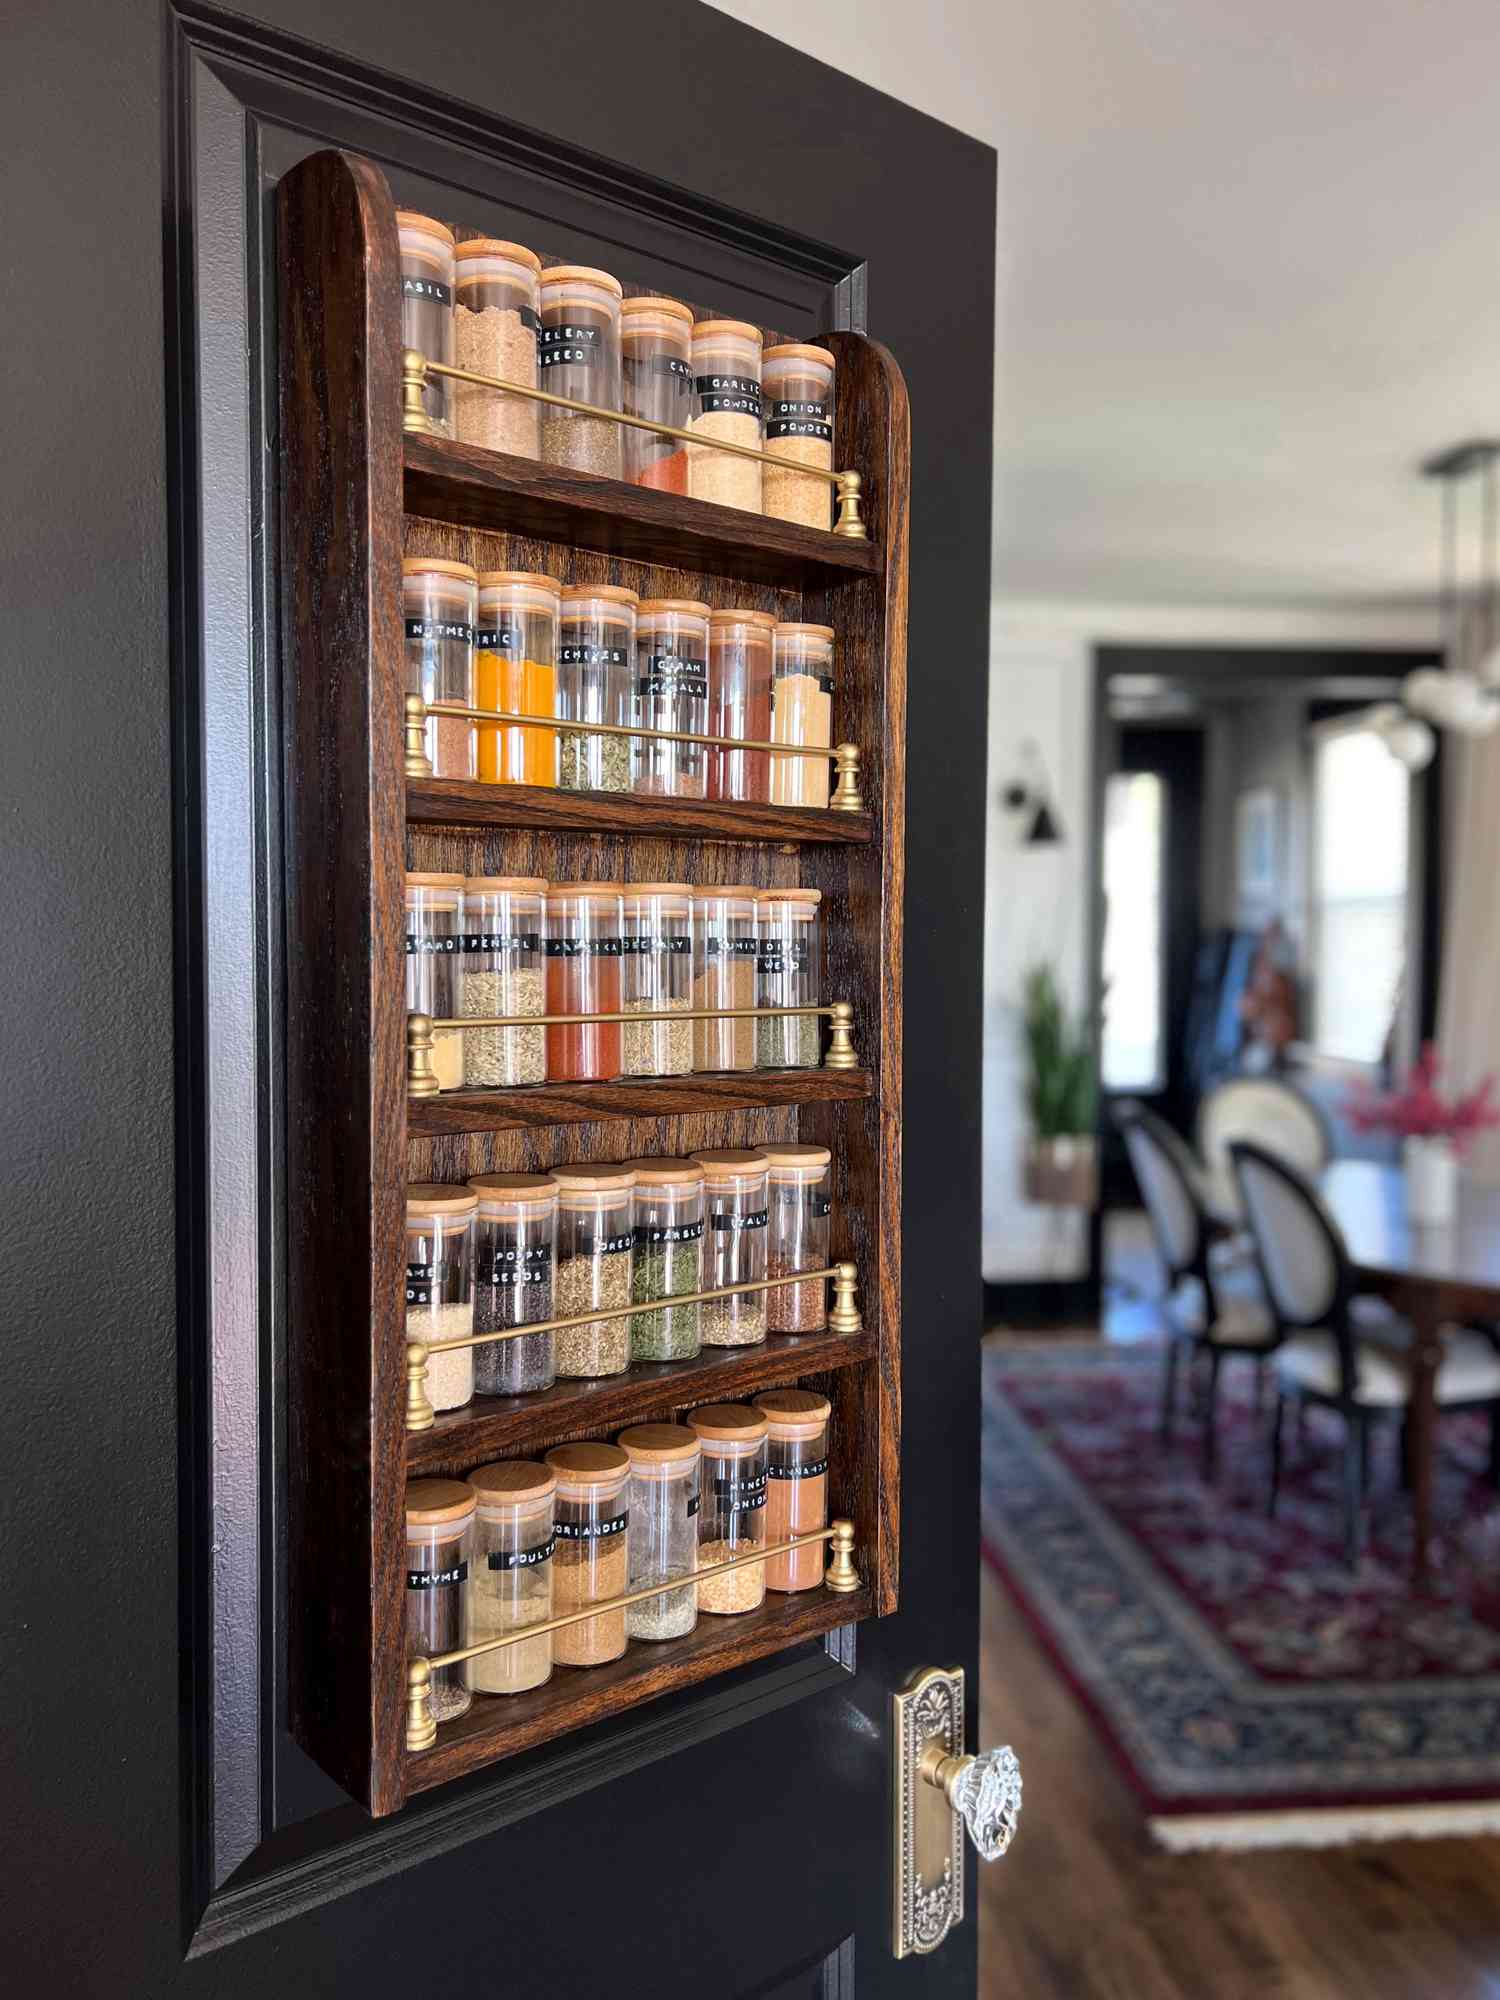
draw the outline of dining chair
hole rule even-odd
[[[1279,1492],[1285,1410],[1313,1404],[1336,1410],[1344,1420],[1343,1527],[1346,1559],[1353,1565],[1360,1554],[1371,1429],[1385,1418],[1406,1419],[1411,1399],[1412,1328],[1378,1301],[1358,1298],[1347,1248],[1334,1218],[1303,1174],[1278,1155],[1248,1140],[1230,1142],[1231,1163],[1278,1336],[1275,1357],[1277,1389],[1271,1427],[1269,1512],[1274,1516]],[[1433,1387],[1439,1410],[1489,1409],[1492,1476],[1500,1465],[1500,1347],[1478,1328],[1447,1328]]]
[[[1196,1128],[1197,1151],[1207,1176],[1207,1200],[1218,1221],[1226,1225],[1243,1222],[1228,1151],[1232,1140],[1249,1140],[1298,1168],[1308,1179],[1316,1179],[1332,1158],[1333,1134],[1324,1114],[1314,1100],[1279,1076],[1242,1076],[1225,1080],[1207,1092],[1201,1101]],[[1220,1240],[1217,1253],[1224,1262],[1253,1262],[1254,1249],[1242,1226]]]
[[[1187,1145],[1164,1120],[1132,1099],[1117,1107],[1116,1117],[1146,1209],[1166,1277],[1163,1310],[1167,1333],[1160,1425],[1161,1437],[1169,1442],[1175,1419],[1179,1357],[1185,1348],[1190,1354],[1190,1377],[1201,1358],[1206,1362],[1207,1379],[1202,1392],[1202,1463],[1205,1478],[1213,1478],[1217,1452],[1217,1401],[1220,1370],[1225,1356],[1250,1355],[1262,1366],[1277,1337],[1273,1318],[1260,1297],[1232,1284],[1216,1267],[1211,1253],[1213,1226],[1203,1195],[1201,1170]]]

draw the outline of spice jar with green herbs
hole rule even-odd
[[[625,1163],[635,1176],[633,1300],[652,1309],[635,1313],[629,1322],[631,1361],[672,1361],[693,1358],[700,1352],[700,1306],[656,1303],[703,1289],[704,1172],[697,1161],[659,1156]]]
[[[553,1614],[553,1580],[555,1476],[548,1466],[528,1461],[510,1461],[482,1466],[468,1476],[476,1501],[473,1554],[468,1592],[468,1644],[478,1644],[546,1622]],[[476,1656],[468,1663],[470,1684],[475,1691],[500,1695],[520,1693],[547,1682],[553,1670],[553,1636],[546,1632]]]
[[[474,1387],[477,1394],[502,1396],[532,1393],[552,1387],[555,1377],[554,1341],[551,1332],[511,1333],[514,1329],[552,1318],[553,1307],[558,1188],[549,1174],[496,1173],[476,1177],[468,1184],[478,1200],[475,1222],[474,1332],[509,1332],[512,1337],[476,1346],[474,1354]]]
[[[632,1639],[653,1641],[686,1636],[697,1624],[696,1590],[692,1581],[697,1564],[700,1449],[697,1433],[685,1426],[656,1422],[627,1429],[617,1440],[631,1462],[628,1492],[630,1531],[629,1588],[632,1592],[658,1582],[678,1586],[625,1608],[627,1636]]]
[[[639,603],[636,630],[635,718],[645,730],[701,736],[707,728],[709,606],[695,600],[653,599]],[[705,797],[707,747],[690,742],[641,736],[634,741],[633,788],[638,794],[690,798]]]
[[[765,1414],[768,1424],[766,1539],[773,1545],[827,1526],[830,1399],[816,1391],[778,1388],[754,1398],[755,1406]],[[821,1585],[826,1568],[824,1544],[817,1543],[768,1559],[766,1581],[769,1590],[794,1593]]]
[[[753,1009],[755,1005],[757,952],[756,889],[748,885],[722,885],[696,889],[693,898],[693,1009]],[[756,1022],[754,1017],[697,1020],[694,1025],[694,1070],[701,1071],[749,1070],[756,1067]]]
[[[821,892],[815,889],[790,888],[760,891],[757,898],[758,951],[755,1005],[767,1007],[815,1007],[822,1004],[822,955]],[[816,1068],[821,1061],[822,1037],[821,1016],[815,1013],[763,1016],[756,1021],[757,1067],[768,1068]]]
[[[610,273],[583,266],[554,266],[542,272],[540,287],[540,386],[550,393],[618,413],[622,406],[620,319],[621,285]],[[541,453],[544,462],[617,479],[622,478],[622,425],[578,412],[543,404]]]
[[[764,508],[767,516],[825,530],[830,529],[832,487],[828,481],[792,469],[800,465],[832,470],[834,355],[825,348],[803,343],[786,343],[764,349],[763,360],[767,455],[788,464],[764,467]]]
[[[627,1016],[641,1014],[687,1015],[693,1004],[691,890],[687,884],[650,883],[624,885],[621,973],[622,1010]],[[621,1037],[621,1073],[628,1076],[665,1076],[685,1074],[693,1069],[693,1023],[686,1018],[624,1022]]]
[[[561,596],[556,712],[560,720],[578,724],[599,723],[628,728],[634,720],[633,671],[638,594],[624,586],[591,585],[565,587]],[[630,737],[589,733],[586,727],[559,731],[559,783],[564,789],[628,793],[632,787],[632,753]]]
[[[456,1019],[462,1016],[464,935],[463,896],[464,877],[455,874],[411,873],[405,877],[405,996],[407,1012],[421,1012],[435,1019]],[[433,1031],[431,1065],[441,1091],[461,1088],[465,1081],[465,1033],[458,1029]]]
[[[543,948],[545,883],[541,878],[486,876],[467,878],[464,887],[464,923],[461,991],[463,1017],[541,1016],[546,1011]],[[463,1034],[465,1083],[470,1087],[516,1086],[543,1082],[546,1074],[546,1030],[539,1024],[534,1026],[471,1029]]]
[[[427,360],[450,366],[455,365],[453,303],[455,276],[455,249],[453,232],[443,222],[419,213],[399,209],[396,213],[399,239],[403,348],[418,350]],[[444,436],[452,436],[452,381],[445,376],[429,375],[424,389],[423,408],[434,430]]]
[[[725,1615],[751,1611],[763,1602],[766,1585],[766,1565],[754,1562],[714,1575],[718,1566],[753,1554],[766,1543],[767,1466],[767,1419],[763,1412],[748,1405],[725,1404],[700,1407],[687,1420],[700,1441],[702,1456],[698,1560],[698,1607],[702,1613]]]
[[[538,257],[526,247],[490,238],[472,238],[455,246],[456,293],[454,323],[457,365],[464,370],[532,387],[538,387]],[[456,436],[464,442],[534,460],[539,453],[539,405],[535,400],[461,382],[453,384]]]
[[[697,1152],[692,1156],[705,1171],[706,1256],[704,1262],[704,1290],[761,1281],[767,1276],[768,1166],[762,1150],[725,1149]],[[703,1304],[700,1337],[704,1346],[739,1346],[761,1343],[768,1333],[765,1290],[733,1292],[727,1297]]]
[[[473,1332],[473,1261],[476,1196],[468,1187],[445,1184],[410,1184],[406,1192],[406,1339],[427,1344],[466,1337]],[[459,1408],[471,1400],[474,1386],[473,1350],[467,1346],[441,1353],[428,1352],[427,1394],[434,1411]]]
[[[827,1147],[770,1141],[763,1148],[768,1164],[768,1277],[775,1279],[830,1266],[831,1154]],[[777,1333],[807,1333],[825,1329],[827,1280],[811,1278],[805,1282],[780,1286],[767,1292],[768,1330]]]
[[[762,510],[762,465],[759,460],[712,448],[711,441],[722,441],[756,452],[763,451],[762,334],[754,325],[729,319],[698,322],[693,329],[692,348],[696,412],[689,427],[695,440],[688,447],[689,493],[697,498],[759,514]]]
[[[474,778],[477,767],[474,722],[465,716],[445,712],[446,707],[474,707],[475,685],[474,650],[478,581],[476,571],[467,563],[435,557],[411,556],[403,558],[402,577],[407,692],[421,695],[428,708],[424,744],[435,777]]]
[[[423,1479],[407,1483],[405,1502],[406,1538],[406,1658],[429,1658],[465,1647],[467,1641],[467,1614],[476,1496],[469,1484],[451,1479]],[[464,1714],[473,1702],[463,1662],[431,1670],[430,1688],[432,1715],[439,1724]]]
[[[598,1308],[629,1307],[632,1303],[634,1170],[627,1167],[581,1163],[552,1169],[559,1193],[555,1303],[557,1317],[573,1317]],[[596,1378],[624,1373],[630,1362],[629,1313],[556,1331],[554,1349],[557,1374],[565,1378]]]
[[[581,1442],[558,1446],[546,1454],[546,1464],[557,1480],[554,1510],[554,1616],[561,1616],[627,1593],[629,1571],[630,1515],[627,1491],[631,1461],[622,1449],[605,1443]],[[563,1626],[554,1634],[554,1659],[560,1664],[583,1667],[601,1664],[622,1656],[627,1646],[626,1613],[621,1608]]]
[[[637,297],[622,304],[623,406],[626,413],[686,430],[695,409],[691,349],[692,312],[687,306],[666,297]],[[624,477],[632,483],[678,494],[687,493],[686,441],[627,426],[624,430]]]
[[[773,632],[773,672],[770,740],[774,743],[826,747],[831,744],[834,683],[834,634],[831,626],[802,623],[780,623]],[[824,808],[829,804],[830,770],[829,757],[771,756],[771,801],[776,804]]]

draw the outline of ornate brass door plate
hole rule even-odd
[[[964,1906],[964,1824],[941,1789],[922,1775],[923,1752],[942,1757],[962,1756],[965,1739],[963,1669],[928,1668],[916,1675],[892,1697],[894,1729],[893,1783],[894,1875],[893,1948],[897,1958],[934,1951],[962,1919]]]

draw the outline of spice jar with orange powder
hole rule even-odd
[[[755,1397],[753,1406],[767,1418],[767,1495],[765,1540],[773,1545],[827,1526],[830,1400],[817,1391],[781,1388]],[[765,1582],[772,1591],[797,1592],[821,1585],[825,1570],[824,1545],[817,1543],[768,1559]]]
[[[490,571],[478,577],[478,620],[475,638],[476,708],[554,718],[557,701],[557,661],[561,584],[544,574],[520,571]],[[482,781],[556,787],[558,776],[558,734],[554,729],[489,726],[477,724],[478,776]]]

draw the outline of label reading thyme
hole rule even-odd
[[[406,1587],[410,1590],[424,1590],[462,1583],[467,1580],[469,1567],[468,1562],[464,1560],[445,1569],[437,1570],[408,1570],[406,1574]]]

